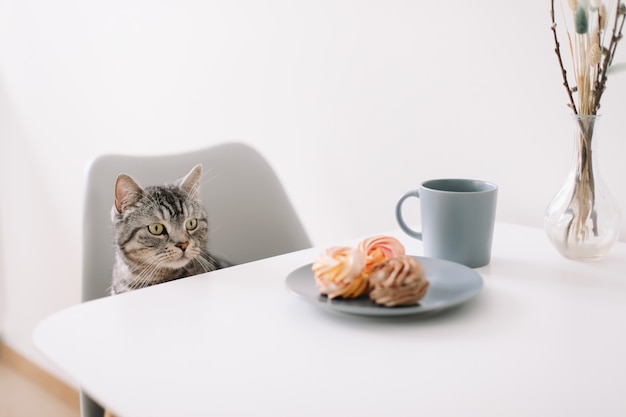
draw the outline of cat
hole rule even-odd
[[[208,232],[208,217],[199,195],[199,185],[202,174],[202,165],[198,164],[186,176],[170,184],[143,188],[128,174],[119,174],[115,182],[115,202],[111,211],[114,238],[115,258],[112,276],[111,294],[113,295],[218,269],[229,266],[228,262],[211,255],[207,250]]]

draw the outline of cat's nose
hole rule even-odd
[[[189,242],[187,241],[185,242],[180,242],[175,245],[175,246],[179,248],[183,251],[185,251],[189,244]]]

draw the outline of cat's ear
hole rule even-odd
[[[196,194],[199,188],[201,176],[202,176],[202,165],[198,163],[180,182],[179,187],[185,192],[189,195],[192,196]]]
[[[115,207],[118,213],[122,213],[128,206],[137,202],[142,195],[144,191],[135,180],[128,175],[124,174],[119,174],[116,180],[115,187]]]

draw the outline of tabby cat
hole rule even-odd
[[[207,213],[199,197],[198,189],[203,167],[197,164],[185,177],[170,184],[142,188],[133,178],[125,174],[118,175],[115,185],[115,202],[111,213],[114,235],[115,257],[112,280],[111,294],[117,294],[218,269],[228,265],[207,252],[208,226]]]

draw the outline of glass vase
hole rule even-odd
[[[551,242],[563,256],[573,259],[593,259],[601,258],[607,254],[619,236],[621,217],[618,204],[605,185],[599,172],[597,160],[598,127],[599,115],[574,115],[574,156],[570,172],[564,184],[546,209],[544,220],[544,228]]]

